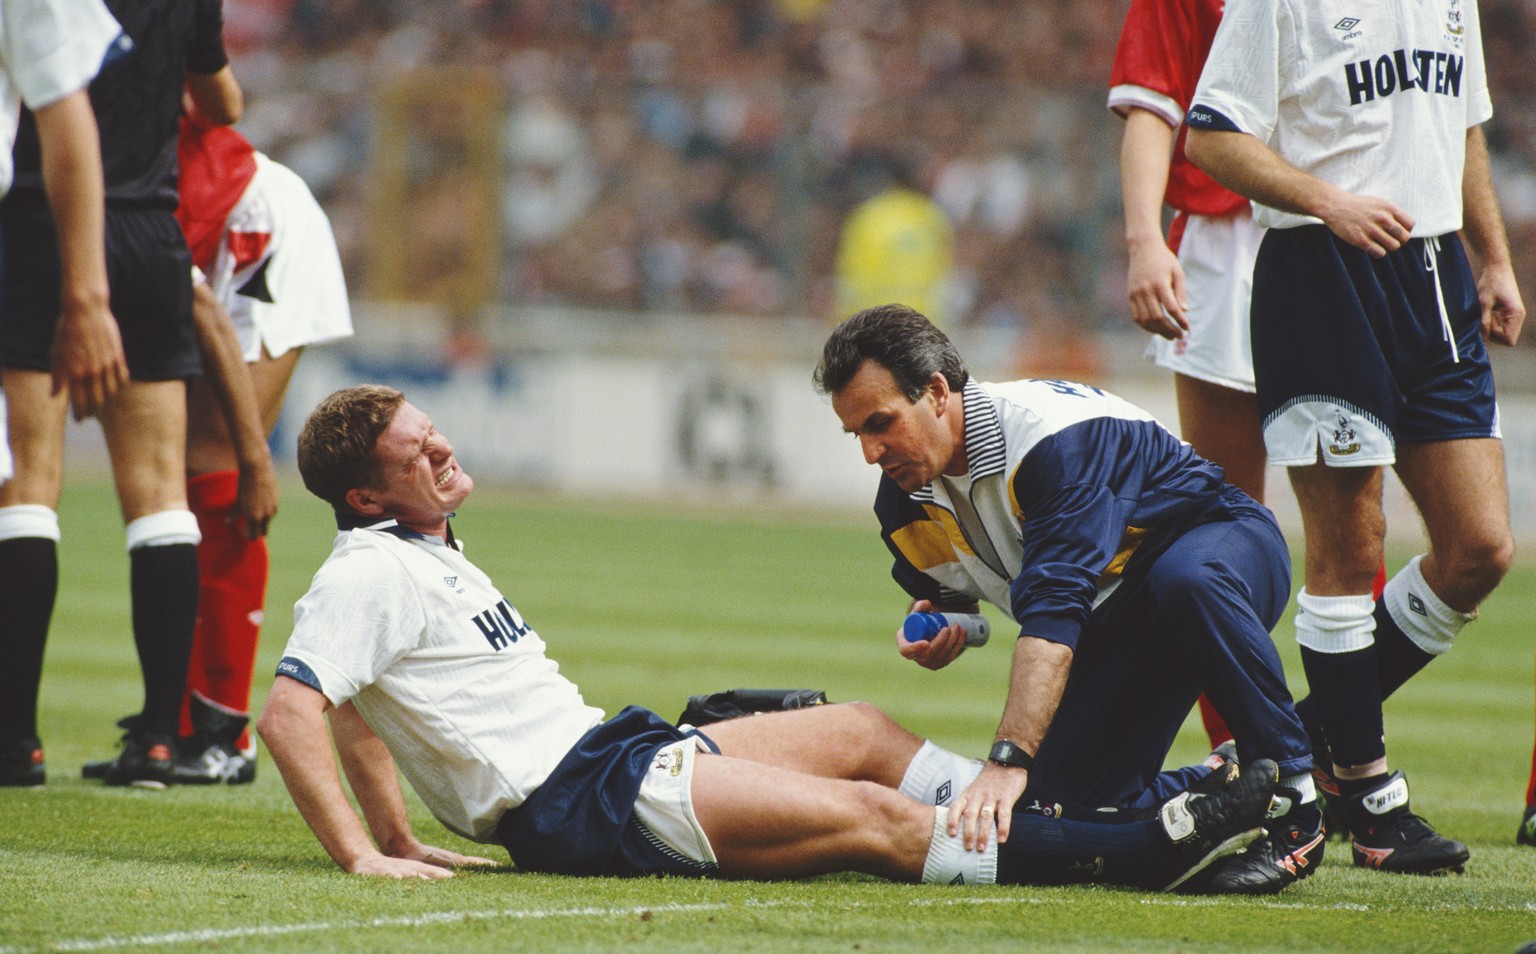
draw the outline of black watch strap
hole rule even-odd
[[[1004,766],[1022,768],[1028,770],[1032,769],[1035,763],[1035,758],[1010,740],[1003,739],[995,741],[988,756],[988,761]]]

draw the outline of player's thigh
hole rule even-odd
[[[143,516],[173,509],[185,509],[186,386],[181,380],[165,381],[132,381],[109,402],[101,416],[112,465],[114,479],[125,523]]]
[[[52,394],[52,379],[50,373],[6,367],[0,374],[0,386],[4,387],[10,448],[13,456],[15,473],[11,480],[0,486],[0,506],[31,504],[57,509],[61,492],[67,393]]]
[[[796,877],[841,870],[856,870],[914,881],[921,873],[932,831],[934,811],[875,783],[826,779],[756,762],[722,756],[700,756],[693,769],[692,800],[695,816],[707,837],[725,875],[759,877]]]
[[[303,351],[303,347],[296,347],[275,358],[270,356],[264,348],[258,360],[251,363],[249,367],[265,433],[270,435],[275,427],[280,413],[285,395]]]
[[[192,380],[188,385],[187,466],[189,473],[197,474],[235,469],[238,464],[227,420],[212,388],[205,377]],[[277,358],[272,358],[264,350],[258,360],[247,365],[260,416],[264,435],[270,435],[276,425],[286,390],[291,380],[302,349],[294,349]]]
[[[1382,469],[1378,467],[1334,467],[1318,464],[1287,469],[1301,512],[1305,537],[1305,584],[1312,595],[1345,595],[1369,591],[1382,559],[1385,521],[1382,505]]]
[[[1423,517],[1432,548],[1436,553],[1482,555],[1513,549],[1503,444],[1495,437],[1400,445],[1395,470]]]
[[[1183,374],[1175,374],[1175,380],[1181,435],[1199,454],[1224,468],[1226,480],[1263,502],[1267,457],[1256,395]]]
[[[875,706],[857,702],[816,706],[803,709],[746,716],[704,727],[701,731],[719,746],[722,755],[769,764],[821,777],[870,780],[894,788],[900,784],[906,768],[922,744],[922,739],[902,728]]]
[[[189,475],[236,469],[238,464],[222,406],[206,377],[191,379],[187,384],[187,436],[186,465]]]

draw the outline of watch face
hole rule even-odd
[[[1009,740],[998,740],[993,746],[989,755],[989,760],[996,763],[1011,767],[1031,768],[1033,764],[1033,758]]]

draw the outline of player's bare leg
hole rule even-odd
[[[224,416],[205,381],[194,381],[189,392],[187,460],[189,502],[204,536],[199,547],[201,597],[179,730],[183,738],[194,737],[183,753],[177,772],[178,781],[200,784],[226,783],[241,784],[255,780],[256,754],[249,730],[251,689],[263,615],[269,560],[265,538],[252,536],[238,517],[239,464]],[[265,352],[248,366],[265,434],[272,433],[302,349],[293,349],[275,359]]]
[[[144,679],[145,705],[129,732],[124,750],[106,777],[106,783],[158,787],[171,783],[180,704],[197,604],[197,523],[187,507],[185,488],[186,390],[181,380],[167,381],[132,381],[106,405],[102,419],[127,536],[131,567],[131,597],[134,637]]]
[[[1380,702],[1373,643],[1371,584],[1382,558],[1386,519],[1381,507],[1382,471],[1379,467],[1331,468],[1318,464],[1288,469],[1300,508],[1305,537],[1304,592],[1299,598],[1298,634],[1313,696],[1318,699],[1323,724],[1336,754],[1342,743],[1344,753],[1369,752],[1366,758],[1334,766],[1337,778],[1359,778],[1386,772],[1385,751],[1380,749]],[[1339,736],[1345,732],[1360,736],[1352,746]],[[1319,604],[1315,612],[1308,611],[1309,601]],[[1370,686],[1362,684],[1368,669]],[[1331,675],[1323,669],[1340,670]]]
[[[192,475],[235,469],[237,462],[224,416],[205,381],[199,379],[191,383],[188,404],[187,472]],[[284,397],[303,349],[292,349],[280,357],[272,358],[264,350],[258,360],[248,364],[265,434],[271,435],[280,414]]]
[[[1382,653],[1376,634],[1380,617],[1370,591],[1383,555],[1382,468],[1328,468],[1320,464],[1290,470],[1306,532],[1306,586],[1298,597],[1297,634],[1313,700],[1329,744],[1342,807],[1353,838],[1352,853],[1356,866],[1405,873],[1434,873],[1461,869],[1470,855],[1465,845],[1441,835],[1411,810],[1406,777],[1388,770],[1381,705],[1383,696]],[[1382,603],[1393,601],[1393,583],[1389,583]]]
[[[1241,488],[1256,500],[1263,502],[1266,482],[1267,452],[1263,441],[1261,421],[1255,394],[1226,387],[1182,374],[1174,374],[1181,437],[1190,444],[1199,455],[1220,465],[1225,472],[1227,481]]]
[[[1261,759],[1239,780],[1210,797],[1182,795],[1163,806],[1158,818],[1111,823],[1075,821],[1025,813],[1014,814],[1014,831],[1006,845],[990,839],[984,851],[966,851],[961,836],[947,833],[948,809],[919,804],[878,783],[827,779],[748,760],[702,755],[695,758],[690,791],[695,817],[709,841],[722,874],[729,877],[799,877],[840,870],[855,870],[896,880],[951,884],[1003,882],[1054,884],[1094,880],[1162,889],[1255,838],[1276,783],[1274,762]]]
[[[757,762],[723,757],[699,757],[695,763],[692,793],[695,812],[701,827],[707,833],[724,875],[735,877],[790,878],[843,870],[855,870],[899,881],[919,881],[934,833],[934,808],[917,804],[883,785],[817,777]]]
[[[1515,546],[1510,528],[1509,505],[1502,442],[1494,438],[1404,445],[1398,448],[1396,471],[1422,515],[1431,545],[1420,566],[1424,578],[1436,595],[1449,606],[1463,613],[1472,613],[1501,580],[1512,564]]]
[[[924,743],[922,739],[902,728],[876,707],[864,703],[852,702],[743,717],[704,727],[701,731],[718,744],[723,755],[767,764],[825,778],[871,781],[892,789],[897,788],[907,767]]]

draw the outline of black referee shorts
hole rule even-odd
[[[130,374],[133,380],[152,381],[184,379],[201,375],[201,357],[191,317],[191,259],[173,212],[157,209],[125,209],[108,206],[105,222],[106,250],[111,310],[119,325]],[[51,370],[50,352],[60,309],[60,267],[53,219],[43,195],[15,192],[0,204],[0,240],[4,247],[4,274],[0,278],[0,365],[43,371]]]

